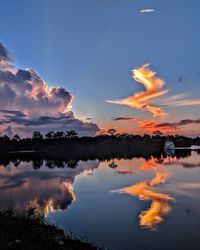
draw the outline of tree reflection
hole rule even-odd
[[[30,162],[21,161],[16,159],[9,166],[9,168],[0,165],[0,204],[3,209],[11,208],[16,209],[23,210],[29,207],[34,207],[38,212],[47,216],[49,212],[53,212],[57,210],[66,210],[76,199],[76,197],[73,188],[73,184],[77,176],[86,171],[91,171],[99,167],[99,161],[78,162],[77,160],[65,161],[55,159],[53,160],[49,160],[35,159]],[[41,169],[35,173],[34,169]],[[44,167],[48,165],[48,169]]]

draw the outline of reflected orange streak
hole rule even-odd
[[[154,169],[158,167],[158,163],[154,160],[156,159],[154,159],[153,158],[149,160],[144,162],[139,168],[139,170],[149,170]]]
[[[142,211],[141,215],[139,216],[140,220],[140,224],[141,226],[149,228],[154,229],[155,225],[156,225],[162,222],[163,221],[163,217],[168,214],[171,210],[171,208],[168,204],[168,203],[162,200],[163,201],[158,201],[154,200],[151,205],[150,209],[146,211]]]
[[[155,226],[163,221],[163,217],[168,214],[171,210],[171,207],[169,206],[169,202],[174,200],[173,198],[166,194],[159,193],[151,189],[154,187],[154,186],[165,182],[169,176],[169,174],[168,173],[164,173],[158,172],[156,169],[156,176],[152,179],[149,181],[143,181],[128,187],[118,190],[118,192],[123,193],[128,193],[129,195],[138,197],[141,200],[151,200],[152,202],[150,208],[146,210],[141,212],[139,216],[141,226],[152,229],[155,229]],[[138,168],[138,170],[145,170],[154,169],[158,167],[158,163],[153,159],[152,158],[151,160],[144,162],[141,167]]]

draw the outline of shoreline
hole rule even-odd
[[[33,250],[37,249],[56,250],[101,250],[103,249],[96,246],[91,243],[87,242],[83,239],[80,239],[72,234],[65,234],[63,230],[58,228],[54,225],[49,224],[44,221],[44,217],[40,215],[36,214],[34,208],[30,208],[23,212],[10,209],[5,211],[0,211],[0,243],[1,249],[19,249]]]

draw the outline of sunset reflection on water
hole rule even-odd
[[[145,250],[151,245],[153,249],[170,249],[170,244],[168,239],[173,240],[174,234],[182,249],[200,249],[195,247],[200,245],[198,233],[200,229],[198,221],[200,217],[200,202],[199,198],[200,192],[200,156],[198,151],[181,151],[173,157],[159,156],[147,158],[137,157],[130,159],[114,159],[79,161],[71,160],[66,162],[59,160],[46,160],[16,161],[8,160],[5,165],[0,164],[0,204],[2,209],[11,208],[23,210],[29,207],[35,207],[38,212],[44,215],[47,221],[57,225],[66,231],[70,231],[82,235],[87,234],[93,242],[99,242],[101,246],[119,250],[125,250],[140,249],[143,245]],[[176,234],[177,230],[182,230],[182,237]],[[158,240],[162,237],[162,242]]]
[[[141,226],[146,228],[155,229],[155,226],[163,221],[165,216],[171,211],[171,207],[170,207],[169,203],[175,200],[171,196],[161,193],[154,191],[154,187],[159,184],[165,183],[170,174],[169,172],[161,172],[159,169],[159,163],[153,158],[141,164],[141,166],[136,169],[134,173],[140,173],[140,171],[146,171],[153,170],[155,173],[155,177],[148,181],[141,181],[131,186],[117,190],[117,192],[122,193],[126,193],[130,195],[138,197],[141,200],[150,200],[151,204],[150,208],[141,212],[139,216],[139,222]],[[124,172],[125,173],[130,173],[128,170]]]

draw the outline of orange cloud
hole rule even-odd
[[[160,117],[168,114],[163,110],[163,107],[174,107],[189,106],[200,105],[200,99],[187,99],[188,94],[182,93],[171,96],[163,97],[163,95],[167,94],[168,90],[163,89],[165,82],[161,79],[156,76],[156,72],[150,69],[148,64],[141,65],[142,66],[132,70],[132,76],[135,81],[144,85],[146,91],[139,92],[129,97],[123,99],[117,100],[107,100],[106,102],[115,104],[126,105],[133,108],[140,110],[144,110],[148,111],[153,114],[154,117]]]
[[[140,126],[140,127],[148,130],[151,132],[158,130],[162,132],[171,132],[169,133],[175,132],[180,129],[181,126],[184,126],[194,124],[200,124],[200,119],[195,119],[197,120],[191,119],[185,119],[175,122],[167,122],[159,123],[153,120],[135,120]]]
[[[118,100],[107,100],[107,102],[116,104],[127,105],[127,106],[141,110],[146,110],[150,112],[155,116],[165,116],[167,112],[163,111],[160,107],[153,106],[151,103],[154,98],[161,96],[167,93],[169,91],[167,90],[162,90],[162,89],[165,84],[165,82],[159,78],[155,76],[156,74],[157,73],[149,69],[148,64],[146,64],[142,66],[133,70],[132,71],[132,76],[135,81],[143,84],[146,90],[144,93],[144,91],[137,93],[136,93],[132,96],[124,99]]]
[[[138,123],[140,127],[149,131],[150,132],[155,132],[153,131],[158,130],[164,133],[167,132],[171,132],[169,133],[177,131],[178,129],[176,125],[177,124],[169,123],[157,123],[156,121],[152,120],[137,120],[136,122]]]
[[[141,120],[134,117],[117,117],[112,120],[117,121],[132,121],[138,123],[140,128],[147,130],[149,132],[154,132],[155,130],[159,130],[160,132],[167,133],[172,133],[177,131],[180,130],[180,127],[188,125],[199,125],[200,123],[200,119],[183,119],[178,121],[172,122],[164,122],[160,123],[154,120]]]

